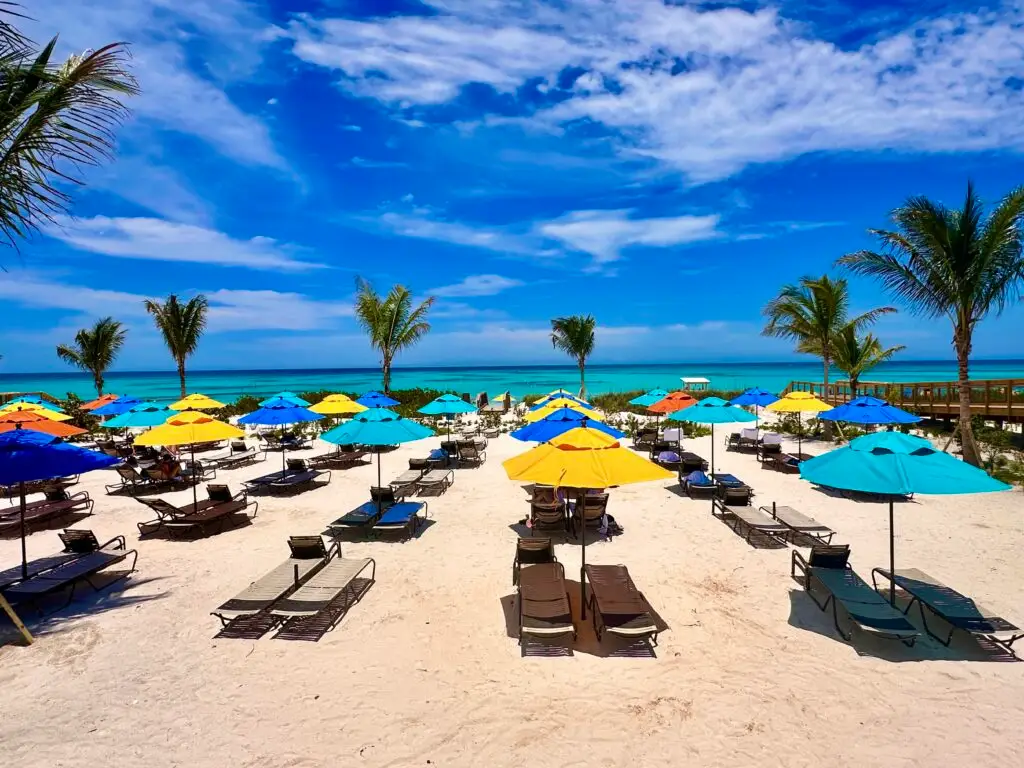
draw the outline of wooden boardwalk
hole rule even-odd
[[[944,420],[957,418],[959,414],[959,386],[957,382],[886,382],[860,381],[856,395],[870,395],[887,401],[896,406],[926,418]],[[1024,380],[995,379],[991,380],[975,380],[970,382],[971,413],[1001,423],[1024,423]],[[803,381],[792,381],[783,392],[798,391],[811,392],[826,402],[838,405],[847,402],[855,396],[851,391],[848,381],[829,382],[827,392],[821,382]]]

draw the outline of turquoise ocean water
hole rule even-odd
[[[821,381],[821,365],[811,361],[786,363],[690,363],[647,365],[593,365],[587,367],[587,386],[590,393],[658,388],[679,389],[681,376],[705,376],[715,389],[740,389],[755,385],[775,392],[785,387],[792,379]],[[380,371],[375,369],[270,370],[196,371],[188,373],[188,390],[229,401],[243,395],[265,396],[284,390],[299,391],[325,390],[362,392],[381,387]],[[528,393],[546,392],[559,387],[578,390],[578,373],[575,366],[521,366],[495,367],[397,368],[393,373],[393,389],[421,387],[475,394],[484,390],[491,396],[509,389],[516,398]],[[0,392],[43,391],[60,398],[71,392],[88,399],[96,395],[89,375],[70,373],[0,374]],[[178,378],[173,370],[163,372],[109,373],[106,378],[108,391],[164,402],[178,399]],[[943,381],[956,379],[955,361],[904,361],[881,365],[862,378],[866,381]],[[1024,384],[1024,360],[973,361],[971,379],[1019,378]],[[842,378],[836,371],[831,378]]]

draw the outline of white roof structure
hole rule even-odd
[[[703,377],[680,377],[682,382],[688,384],[710,384],[710,379]]]

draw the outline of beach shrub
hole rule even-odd
[[[90,412],[82,409],[83,400],[73,393],[68,392],[66,398],[60,402],[60,408],[72,418],[67,423],[80,428],[93,432],[99,427],[101,419]]]

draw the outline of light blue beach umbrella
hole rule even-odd
[[[714,456],[715,452],[714,437],[714,424],[746,422],[757,420],[755,415],[738,407],[730,405],[727,401],[717,397],[706,397],[690,407],[669,414],[666,419],[676,421],[711,425],[712,433],[711,464],[710,468],[713,475],[715,469]]]
[[[301,406],[286,398],[276,396],[265,401],[261,408],[239,418],[238,423],[244,425],[284,426],[292,424],[316,421],[325,417]],[[286,452],[282,444],[282,478],[286,471]]]
[[[388,408],[400,404],[399,401],[379,392],[371,391],[357,398],[356,402],[368,408]]]
[[[138,398],[127,396],[122,396],[117,399],[92,411],[93,415],[104,417],[120,415],[129,411],[134,407],[142,404],[144,401]]]
[[[1007,491],[1012,487],[993,478],[981,470],[937,449],[927,440],[897,432],[882,432],[858,437],[845,446],[799,463],[801,478],[824,487],[889,496],[890,556],[890,574],[895,572],[894,541],[894,497],[916,493],[931,494],[957,494]],[[890,601],[895,605],[895,583],[891,582]]]
[[[332,429],[321,435],[321,439],[337,445],[358,444],[377,448],[378,462],[378,487],[381,483],[380,448],[426,438],[436,434],[433,430],[415,421],[407,419],[388,409],[371,407],[367,410],[356,414],[347,422]]]
[[[630,400],[629,404],[646,408],[660,401],[669,395],[668,391],[661,389],[652,389],[646,393],[638,396]]]
[[[535,422],[530,423],[510,433],[513,438],[523,441],[546,442],[574,428],[583,427],[599,431],[618,439],[626,436],[622,432],[594,419],[589,419],[583,414],[570,408],[563,408],[556,410],[546,417]]]
[[[27,403],[31,404],[42,405],[55,412],[64,413],[63,409],[59,407],[56,403],[52,403],[44,400],[39,395],[22,395],[12,399],[2,405],[8,405],[18,403]]]
[[[818,414],[821,419],[862,424],[909,424],[921,421],[921,417],[898,408],[883,400],[869,396],[862,396],[853,399],[844,404]]]
[[[756,387],[750,387],[738,396],[729,401],[729,405],[740,406],[749,406],[753,405],[755,409],[755,430],[759,432],[759,408],[769,405],[780,398],[776,395],[766,390]],[[757,435],[754,440],[758,440]]]
[[[127,411],[104,422],[99,426],[110,429],[148,427],[157,426],[165,423],[170,416],[175,415],[175,412],[164,406],[151,402],[143,402]]]
[[[287,391],[282,391],[260,402],[260,406],[271,406],[278,400],[286,400],[295,405],[306,407],[310,406],[311,404],[293,392]]]
[[[473,405],[452,394],[445,394],[436,398],[418,410],[418,412],[427,415],[437,415],[444,416],[448,427],[448,436],[450,439],[450,421],[452,416],[465,413],[477,412],[477,408]]]

